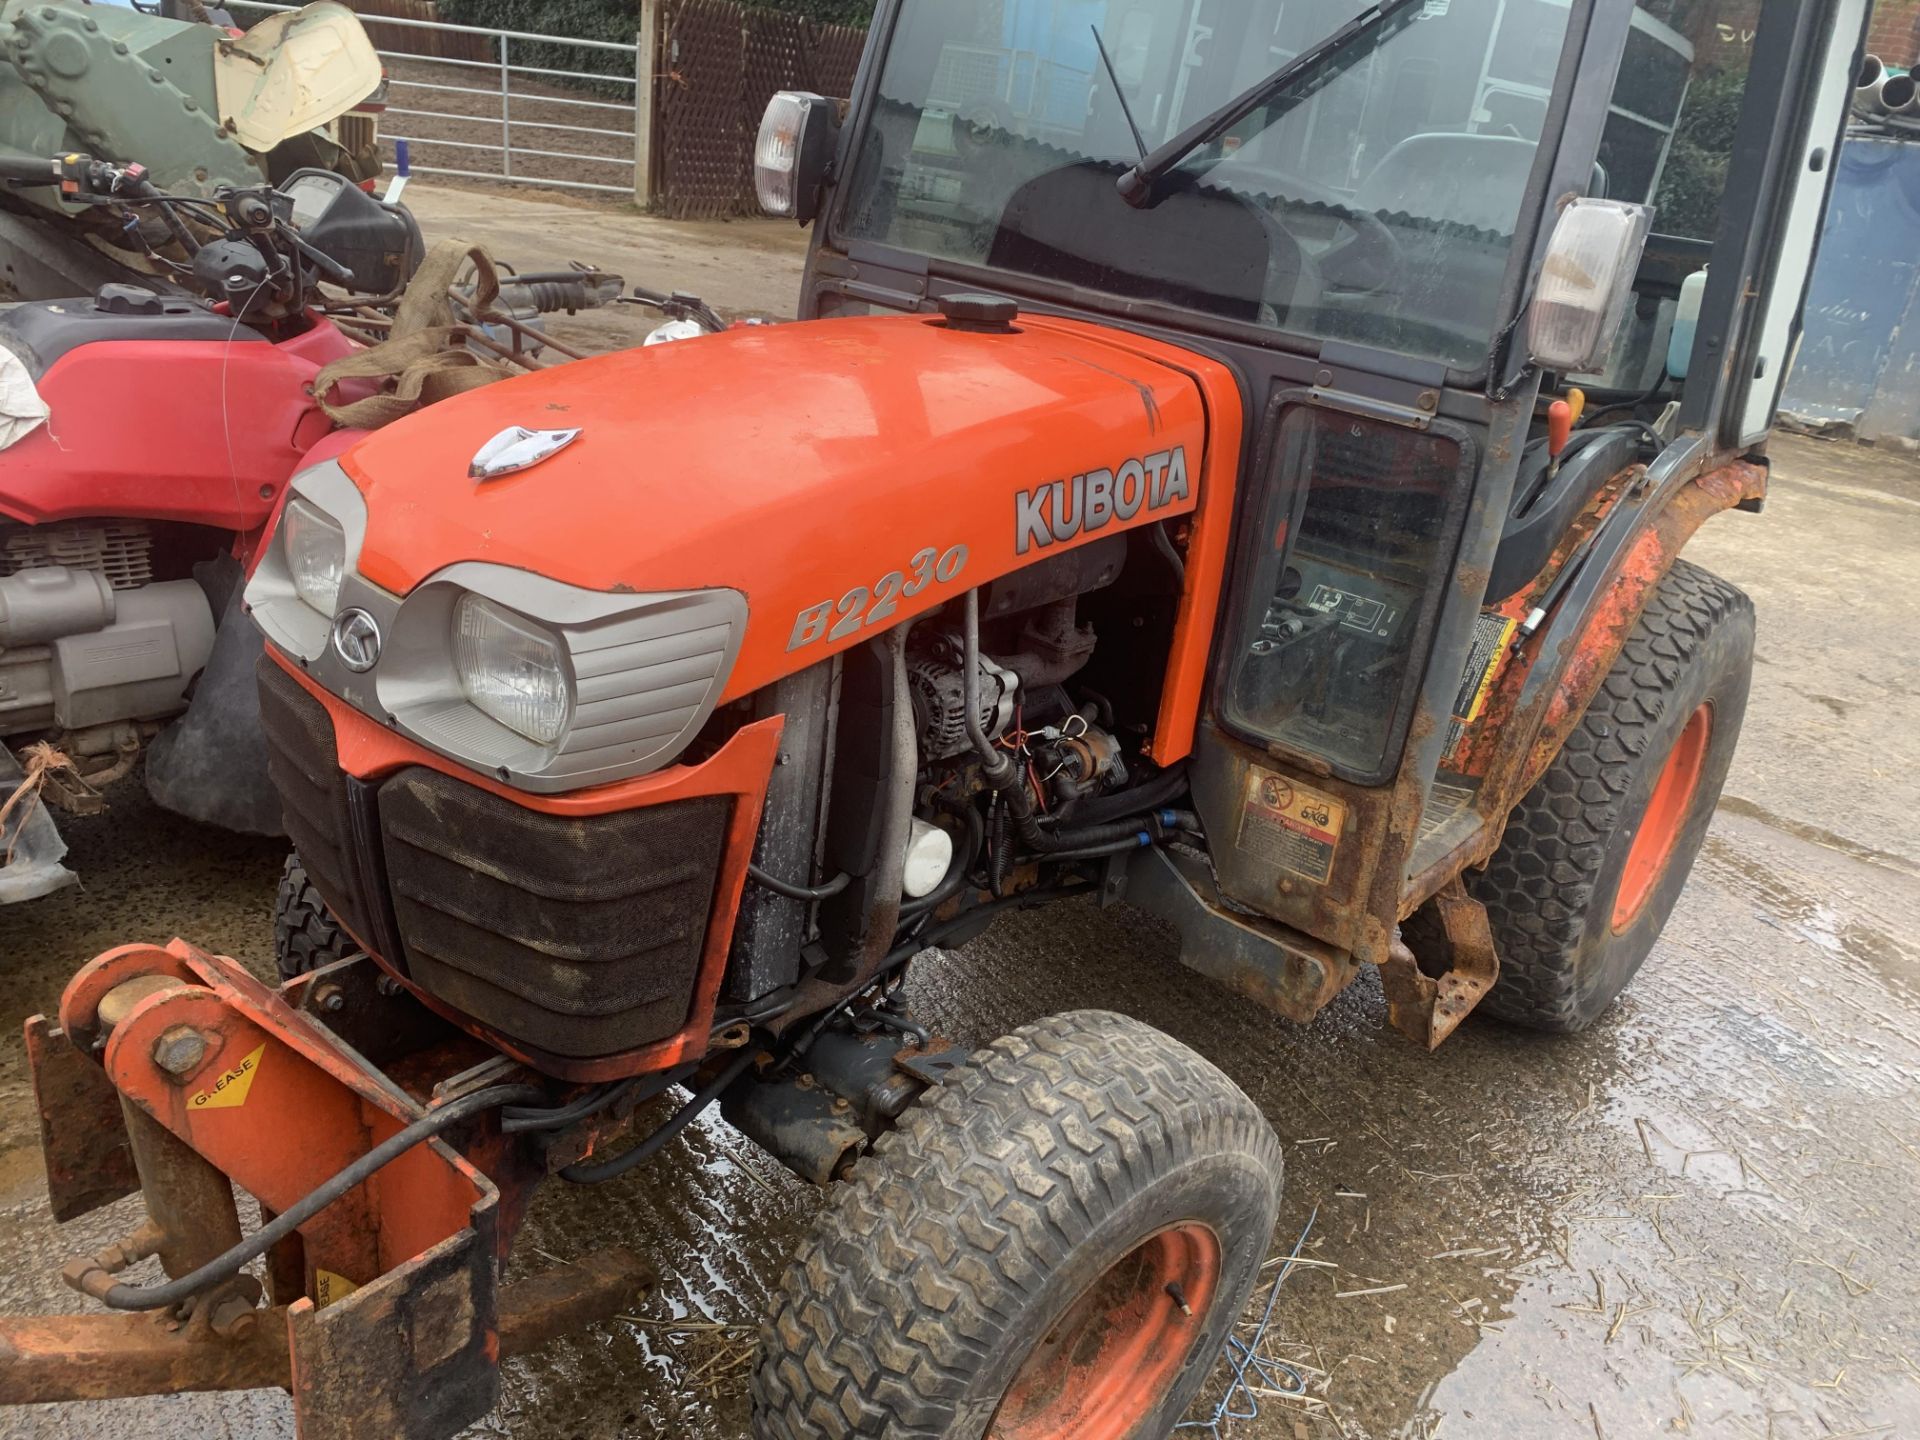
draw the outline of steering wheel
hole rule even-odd
[[[1372,295],[1391,288],[1405,270],[1405,253],[1397,236],[1376,212],[1341,207],[1338,222],[1353,232],[1350,238],[1333,244],[1317,258],[1316,267],[1327,289],[1351,295]]]

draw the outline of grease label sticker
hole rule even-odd
[[[238,1064],[224,1072],[207,1087],[193,1094],[188,1101],[192,1110],[236,1108],[245,1104],[266,1047],[264,1043],[241,1060]]]
[[[346,1277],[316,1266],[314,1273],[314,1300],[316,1309],[324,1309],[354,1293],[359,1287]]]
[[[1330,879],[1337,848],[1346,823],[1347,805],[1334,797],[1306,787],[1270,771],[1254,767],[1249,775],[1237,842],[1243,851],[1287,871],[1324,885]]]

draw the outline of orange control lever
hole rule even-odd
[[[1548,420],[1549,454],[1555,461],[1561,456],[1570,441],[1575,419],[1574,409],[1566,400],[1555,401],[1549,408]]]

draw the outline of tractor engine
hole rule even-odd
[[[1018,648],[995,655],[984,651],[977,661],[978,729],[1029,766],[1029,782],[1045,797],[1049,812],[1065,817],[1077,801],[1127,781],[1121,742],[1106,728],[1113,720],[1103,700],[1076,698],[1069,684],[1091,660],[1098,639],[1092,625],[1076,622],[1076,598],[1069,597],[1010,619],[1003,627]],[[979,760],[967,729],[964,638],[952,628],[940,628],[922,642],[918,636],[907,666],[922,761],[931,769],[958,761],[962,770],[977,770]]]

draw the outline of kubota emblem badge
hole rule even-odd
[[[379,660],[384,642],[377,621],[365,609],[353,608],[342,612],[335,621],[332,632],[332,645],[340,660],[354,673],[363,673],[371,669]]]
[[[559,430],[533,430],[520,426],[512,426],[498,433],[477,451],[470,463],[470,477],[481,482],[526,470],[547,460],[577,440],[583,432],[578,428]]]

